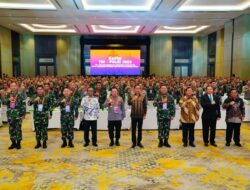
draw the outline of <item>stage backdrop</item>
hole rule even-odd
[[[140,54],[141,54],[140,50],[122,49],[91,49],[90,52],[90,75],[140,75]]]

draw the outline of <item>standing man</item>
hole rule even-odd
[[[4,99],[4,102],[7,106],[7,116],[9,125],[9,129],[10,139],[12,143],[9,149],[15,149],[13,148],[21,149],[22,131],[21,129],[22,121],[25,117],[26,113],[26,105],[24,97],[20,94],[18,92],[18,86],[16,82],[12,82],[10,86],[11,91],[7,95]]]
[[[60,117],[61,123],[61,129],[63,144],[60,146],[63,148],[67,146],[67,138],[69,142],[68,143],[69,147],[73,148],[74,146],[73,142],[74,136],[74,122],[78,117],[78,101],[72,95],[72,90],[71,92],[69,88],[64,88],[63,93],[63,97],[59,104],[60,105],[61,115],[61,119]]]
[[[103,109],[103,105],[107,97],[107,93],[106,89],[102,84],[101,82],[97,82],[95,88],[95,97],[97,97],[99,102],[100,108]]]
[[[36,139],[37,143],[35,147],[35,149],[37,149],[41,147],[41,139],[43,142],[43,147],[44,149],[47,148],[48,133],[47,132],[49,119],[51,119],[52,115],[51,105],[48,96],[45,96],[43,86],[42,87],[41,85],[37,87],[37,96],[33,99],[30,100],[29,103],[30,106],[34,104],[34,114],[33,116],[34,120],[34,124],[36,135]]]
[[[143,148],[143,146],[141,142],[142,138],[142,131],[143,119],[145,119],[147,111],[147,99],[145,95],[142,91],[141,87],[139,84],[135,86],[133,95],[130,94],[128,98],[128,105],[132,106],[131,107],[131,111],[132,129],[132,148],[135,148],[137,144],[140,148]],[[138,136],[136,140],[136,130],[138,127]]]
[[[216,122],[221,118],[220,103],[219,97],[214,94],[214,91],[212,86],[207,86],[206,89],[206,93],[201,97],[201,101],[200,101],[202,108],[203,106],[202,121],[203,137],[204,145],[208,147],[209,141],[212,146],[217,147],[217,144],[215,143],[216,129]],[[209,139],[209,130],[210,132],[210,140]]]
[[[115,134],[116,141],[115,142],[116,146],[120,146],[119,139],[120,139],[120,135],[122,123],[122,121],[126,116],[124,102],[122,97],[118,95],[118,89],[115,87],[114,86],[111,90],[111,94],[109,98],[108,97],[104,104],[104,107],[108,107],[108,126],[110,142],[110,146],[113,146],[114,144],[114,130],[116,131]]]
[[[189,140],[189,144],[191,147],[195,147],[194,140],[194,131],[195,123],[198,121],[199,117],[199,110],[200,108],[198,100],[194,94],[193,89],[190,87],[189,86],[186,90],[185,95],[180,99],[179,103],[181,110],[181,117],[180,119],[182,124],[183,146],[186,147],[188,146],[188,138]]]
[[[80,93],[78,88],[76,84],[73,82],[72,81],[69,85],[69,89],[71,90],[72,94],[72,95],[75,99],[77,101],[78,107],[80,105],[81,97],[81,93]]]
[[[158,129],[159,147],[162,147],[163,145],[170,148],[171,146],[169,143],[169,136],[171,120],[173,120],[175,116],[175,107],[174,98],[168,94],[167,93],[167,86],[165,85],[161,85],[160,89],[160,93],[159,95],[155,100],[153,104],[156,108],[157,106],[157,113]],[[164,143],[163,141],[164,139]]]
[[[226,134],[226,146],[230,146],[231,140],[233,135],[234,135],[234,139],[233,137],[236,146],[240,147],[242,146],[240,143],[240,130],[241,124],[244,119],[245,115],[245,108],[243,100],[239,97],[236,89],[231,89],[228,97],[224,102],[222,107],[225,109],[226,109],[226,121],[227,125]]]
[[[89,132],[91,126],[92,138],[92,145],[96,147],[98,146],[97,143],[97,119],[99,118],[100,106],[99,102],[97,97],[94,97],[94,89],[91,87],[90,86],[87,90],[87,96],[83,97],[82,101],[81,102],[81,107],[83,108],[84,116],[84,138],[85,142],[84,147],[90,146],[89,145],[90,142],[89,137]]]

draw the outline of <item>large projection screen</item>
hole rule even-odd
[[[123,76],[123,75],[127,76],[131,76],[140,75],[141,73],[141,67],[140,69],[141,64],[140,59],[141,61],[141,51],[137,49],[91,49],[90,52],[90,75],[97,76],[107,76],[105,75],[112,76]]]

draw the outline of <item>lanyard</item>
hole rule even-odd
[[[66,104],[68,105],[71,105],[72,101],[72,95],[69,102],[69,104],[67,102],[67,97],[66,100]]]
[[[45,95],[42,100],[42,104],[44,104],[45,100]],[[41,103],[41,98],[40,101]]]
[[[167,96],[163,97],[163,95],[161,98],[163,103],[163,100],[166,104],[167,103],[167,99],[168,101]],[[165,101],[166,99],[166,103]]]

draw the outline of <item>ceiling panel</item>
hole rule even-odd
[[[154,33],[158,29],[164,28],[164,26],[173,27],[180,27],[196,25],[197,26],[210,26],[196,33],[198,35],[208,34],[222,28],[226,22],[243,14],[250,13],[250,9],[249,8],[243,11],[220,11],[216,12],[206,11],[201,12],[191,11],[178,11],[179,8],[184,5],[198,4],[200,6],[214,5],[217,2],[225,2],[220,5],[232,5],[236,3],[244,3],[249,1],[247,0],[215,0],[164,0],[158,0],[154,1],[150,0],[110,0],[106,1],[102,0],[86,0],[87,3],[95,5],[102,4],[108,2],[114,5],[120,5],[125,4],[128,6],[135,6],[147,3],[148,2],[154,2],[153,8],[149,11],[90,11],[83,8],[82,0],[35,0],[13,0],[12,3],[23,2],[21,3],[52,4],[56,7],[56,10],[33,10],[23,9],[19,10],[15,9],[0,9],[0,25],[18,32],[25,33],[33,33],[19,25],[24,24],[65,25],[69,26],[74,29],[80,34],[96,34],[93,30],[93,25],[103,25],[116,27],[123,26],[140,26],[140,29],[134,34],[153,35],[159,35]],[[0,0],[0,3],[4,3],[9,2],[6,0]],[[109,31],[107,34],[111,34]],[[125,32],[121,34],[127,34]]]

